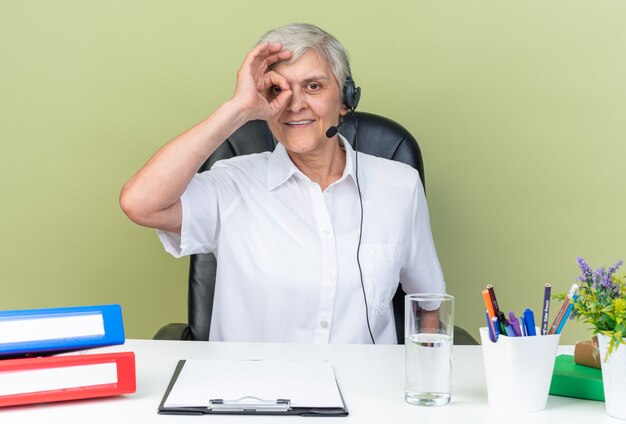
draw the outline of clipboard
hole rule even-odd
[[[322,361],[292,361],[180,360],[177,365],[158,409],[159,414],[199,415],[206,414],[254,415],[346,416],[349,414],[330,363]]]

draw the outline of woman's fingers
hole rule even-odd
[[[292,52],[288,50],[281,50],[277,52],[270,55],[265,59],[266,67],[268,68],[273,64],[277,62],[287,60],[291,58],[292,54]]]
[[[289,87],[287,80],[276,72],[267,70],[275,63],[286,60],[292,57],[292,51],[283,50],[280,43],[271,44],[266,42],[255,46],[246,56],[239,70],[237,77],[237,86],[235,90],[235,96],[240,102],[244,109],[248,109],[254,119],[265,119],[282,111],[287,105],[292,93]]]
[[[292,94],[292,92],[286,79],[281,75],[273,71],[269,71],[264,74],[264,92],[268,89],[270,90],[269,94],[267,98],[272,115],[284,110],[287,105]]]
[[[274,86],[279,87],[282,91],[287,90],[290,88],[286,78],[274,71],[267,71],[263,76],[263,91]]]
[[[279,44],[269,45],[266,50],[261,50],[257,56],[256,55],[251,65],[250,71],[257,82],[259,84],[261,79],[265,79],[265,75],[270,67],[274,64],[281,61],[288,60],[292,55],[292,51],[280,50],[274,53],[274,49],[282,49],[282,45],[278,43]],[[258,89],[263,90],[259,85]]]
[[[292,52],[282,49],[282,44],[278,43],[271,44],[267,42],[265,42],[254,47],[247,55],[242,64],[242,68],[249,67],[264,72],[268,67],[277,62],[282,60],[286,60],[290,58],[292,54]]]

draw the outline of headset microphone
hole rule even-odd
[[[343,86],[342,100],[343,104],[347,107],[349,111],[345,118],[336,126],[332,126],[327,130],[325,134],[327,138],[331,138],[337,135],[339,127],[353,114],[358,104],[360,98],[361,92],[360,87],[356,87],[355,83],[351,76],[347,76],[346,80]]]
[[[332,126],[327,130],[325,134],[327,138],[331,138],[335,136],[338,132],[338,127],[342,125],[340,124],[337,126]]]
[[[331,138],[335,136],[338,132],[339,127],[341,127],[345,121],[349,119],[352,115],[354,113],[354,109],[351,109],[337,126],[332,126],[327,130],[325,134],[327,138]]]

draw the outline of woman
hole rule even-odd
[[[197,253],[214,252],[218,260],[216,290],[210,334],[210,340],[336,343],[396,343],[391,299],[400,280],[407,292],[445,292],[445,285],[431,236],[427,207],[418,173],[407,165],[359,153],[359,179],[354,172],[355,153],[344,138],[327,130],[336,126],[349,110],[342,100],[342,88],[350,73],[346,51],[334,37],[311,24],[293,24],[271,30],[247,55],[238,72],[235,94],[211,115],[161,148],[122,189],[120,203],[125,213],[138,224],[157,229],[165,248],[176,257]],[[265,119],[279,144],[273,152],[242,156],[217,163],[210,171],[196,175],[196,171],[223,141],[247,121]],[[364,212],[361,219],[361,194]]]

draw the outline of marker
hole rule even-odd
[[[544,335],[548,333],[548,324],[550,305],[551,288],[551,284],[546,283],[544,287],[544,295],[543,310],[542,323],[541,334]]]
[[[519,321],[522,324],[520,324],[523,334],[523,336],[528,336],[527,330],[526,328],[525,321],[523,316],[520,316]]]
[[[515,312],[509,312],[509,322],[515,334],[515,336],[519,337],[523,335],[522,334],[519,324],[519,322],[516,317],[514,313]]]
[[[535,324],[533,311],[531,309],[527,308],[524,312],[523,317],[524,315],[524,320],[526,329],[528,336],[536,336]]]

